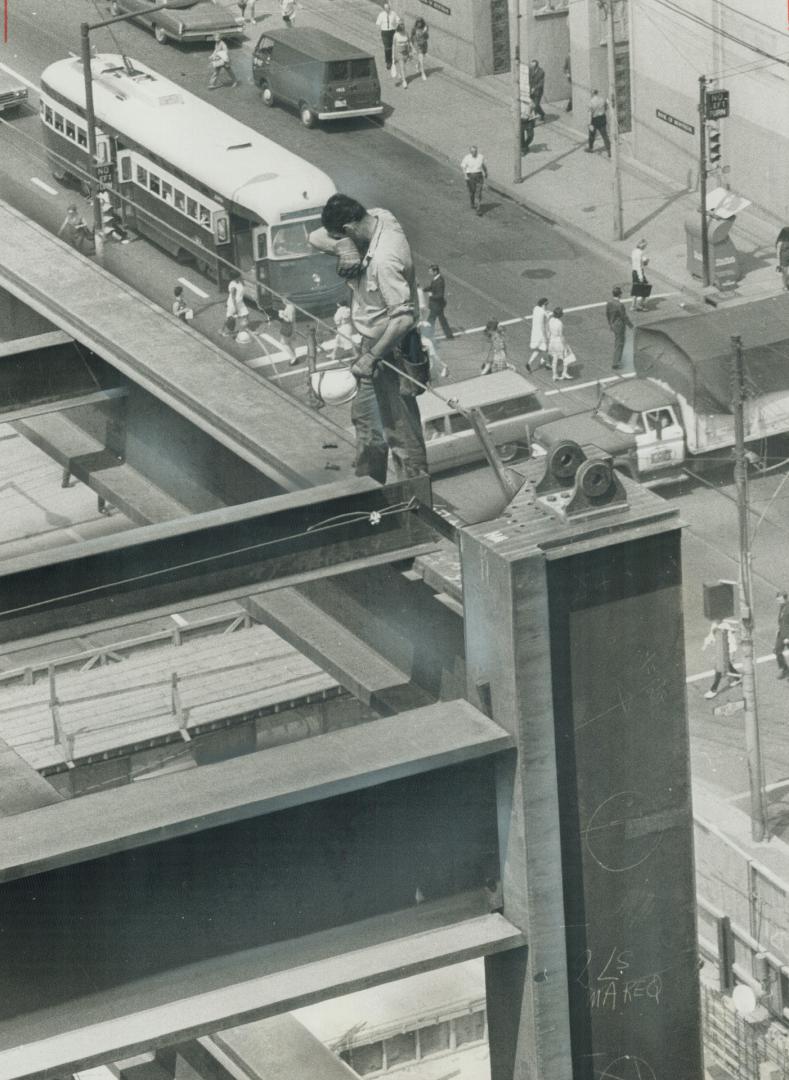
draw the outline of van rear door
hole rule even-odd
[[[352,110],[377,106],[380,102],[380,89],[374,60],[371,56],[347,60],[336,60],[328,61],[325,66],[325,80],[323,109],[330,111]]]

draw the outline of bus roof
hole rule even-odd
[[[299,28],[292,27],[284,30],[264,31],[263,36],[275,42],[284,44],[289,48],[310,58],[322,61],[344,60],[370,58],[370,53],[363,50],[319,29],[309,27]]]
[[[515,371],[506,370],[440,386],[439,392],[444,401],[433,394],[426,394],[419,398],[420,413],[423,422],[439,418],[457,410],[448,402],[457,400],[462,407],[467,408],[480,406],[537,392],[535,384],[525,378]]]
[[[121,55],[103,54],[92,59],[94,106],[99,125],[102,121],[188,176],[195,176],[219,196],[251,210],[265,222],[277,222],[283,212],[319,210],[336,189],[330,178],[321,170],[137,61],[130,61],[136,74],[129,75]],[[84,110],[85,96],[82,62],[75,57],[55,62],[44,70],[41,77],[42,90],[51,89]]]

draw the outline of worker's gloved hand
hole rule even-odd
[[[336,271],[339,276],[347,279],[355,276],[361,269],[362,258],[355,244],[351,239],[347,237],[336,241],[335,249],[337,257],[336,264]]]
[[[360,380],[368,380],[372,379],[377,359],[369,353],[364,353],[354,361],[350,370],[355,377]]]

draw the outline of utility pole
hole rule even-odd
[[[97,176],[97,149],[96,124],[93,95],[93,85],[91,65],[90,33],[91,27],[88,23],[82,23],[80,28],[81,34],[81,54],[84,78],[89,160],[89,186],[93,205],[94,225],[94,242],[97,261],[102,264],[104,253],[104,243],[102,215]]]
[[[611,145],[611,158],[613,174],[613,234],[615,240],[622,240],[624,236],[619,134],[619,127],[616,88],[615,37],[614,17],[616,0],[608,0],[602,5],[606,15],[607,33],[607,60],[609,119],[609,134]]]
[[[521,81],[521,51],[520,47],[521,17],[520,0],[510,0],[510,20],[512,93],[514,166],[513,171],[513,179],[515,183],[521,183],[523,178],[522,173],[522,161],[521,96],[522,92]]]
[[[748,480],[745,443],[744,410],[745,383],[742,344],[740,336],[732,336],[733,355],[732,362],[732,407],[735,435],[735,465],[734,469],[739,527],[739,599],[740,605],[742,684],[744,703],[745,731],[750,793],[751,830],[753,840],[759,842],[768,839],[768,818],[764,782],[764,767],[762,758],[756,696],[756,680],[753,643],[754,623],[752,597]]]
[[[706,76],[702,75],[699,78],[699,129],[700,135],[699,178],[700,200],[702,257],[703,269],[702,277],[703,285],[707,288],[711,283],[707,204],[707,133],[706,104],[707,82]]]

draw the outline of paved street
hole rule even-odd
[[[519,320],[542,293],[569,309],[566,331],[579,356],[579,385],[557,391],[543,372],[535,380],[568,413],[594,404],[598,378],[609,376],[611,338],[600,307],[612,283],[627,280],[627,266],[599,244],[596,253],[577,234],[490,190],[480,219],[470,213],[460,172],[436,154],[427,153],[392,133],[396,114],[388,126],[355,120],[308,131],[285,109],[265,109],[250,79],[251,47],[257,33],[250,31],[245,42],[231,51],[242,86],[210,96],[213,103],[325,169],[340,187],[370,204],[390,207],[403,222],[412,240],[422,278],[430,261],[439,261],[448,283],[450,321],[456,328],[471,331],[440,347],[454,380],[475,374],[485,353],[479,327],[491,316],[514,321],[508,330],[512,358],[520,368],[526,355],[528,324]],[[734,795],[748,788],[741,712],[726,716],[712,711],[728,699],[725,693],[713,702],[703,700],[710,654],[700,650],[708,628],[701,611],[701,582],[736,578],[737,526],[732,485],[689,484],[663,494],[675,500],[687,525],[684,542],[684,604],[695,773]],[[769,657],[772,648],[775,590],[789,585],[789,561],[785,548],[789,493],[782,469],[752,484],[758,655]],[[5,128],[0,173],[3,195],[36,220],[55,230],[75,195],[52,180],[40,153],[38,119],[33,108],[13,119],[13,133]],[[3,55],[4,63],[35,84],[42,68],[78,45],[77,26],[82,18],[104,18],[109,5],[67,0],[44,11],[32,0],[16,0],[10,45]],[[125,246],[107,245],[107,266],[159,304],[168,306],[174,281],[183,279],[198,310],[196,326],[218,341],[224,306],[215,286],[190,267],[180,267],[144,240]],[[162,46],[139,27],[122,25],[96,34],[98,49],[123,51],[157,68],[191,91],[207,98],[207,48]],[[789,775],[789,740],[785,735],[786,683],[775,684],[772,663],[759,665],[767,781],[776,784]],[[463,508],[484,502],[492,479],[485,468],[439,478],[436,490]],[[669,287],[648,318],[680,312],[680,297]],[[283,383],[296,393],[304,392],[303,371],[279,371]],[[327,20],[324,7],[304,10],[304,22]],[[273,16],[259,4],[259,27]]]

